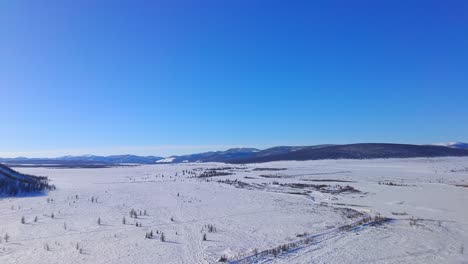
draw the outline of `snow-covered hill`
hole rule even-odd
[[[33,194],[37,193],[41,193],[55,188],[54,186],[49,184],[47,177],[39,177],[30,175],[22,174],[5,166],[0,164],[0,196],[12,196]]]
[[[195,162],[224,162],[229,160],[245,158],[251,157],[260,151],[254,148],[233,148],[225,151],[215,151],[200,153],[185,155],[168,157],[168,158],[158,160],[157,163],[174,163]]]
[[[434,145],[444,146],[452,148],[461,149],[468,149],[468,143],[458,142],[450,142],[446,143],[439,143]]]

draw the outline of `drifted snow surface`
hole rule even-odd
[[[155,162],[158,163],[172,163],[175,159],[175,157],[170,157],[162,159],[161,159]]]
[[[380,226],[366,226],[343,232],[334,232],[311,244],[273,257],[255,259],[256,263],[468,263],[468,188],[462,186],[468,184],[468,158],[434,158],[430,159],[349,160],[330,160],[299,162],[277,162],[244,166],[236,165],[228,170],[232,175],[198,179],[181,171],[232,166],[218,163],[204,164],[175,164],[95,169],[66,169],[24,168],[19,170],[23,173],[48,176],[58,189],[42,197],[8,198],[0,199],[0,263],[38,264],[43,263],[94,263],[98,264],[117,263],[214,263],[224,254],[233,262],[250,254],[255,249],[261,251],[299,240],[297,234],[320,234],[357,221],[338,208],[349,208],[371,215],[380,214],[395,220]],[[333,187],[349,185],[362,192],[334,194],[312,190],[287,188],[287,183],[325,184]],[[242,181],[248,185],[244,189],[216,181],[225,179]],[[130,209],[147,211],[147,216],[143,215],[137,219],[129,218]],[[208,234],[205,225],[215,225],[217,232]],[[155,233],[155,239],[145,239],[145,233],[151,230]],[[157,230],[164,232],[167,241],[161,243]],[[252,170],[256,168],[284,168],[287,170]],[[3,240],[6,232],[10,237],[8,243]],[[203,233],[207,233],[207,241],[202,241]],[[135,227],[135,221],[141,222],[142,227]],[[391,182],[399,186],[378,183]],[[330,182],[330,180],[350,181],[346,182]],[[91,203],[92,198],[97,197],[97,202]],[[121,222],[125,215],[127,225]],[[24,215],[26,224],[20,223]]]

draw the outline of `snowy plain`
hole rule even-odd
[[[410,159],[292,161],[242,165],[207,163],[164,164],[91,169],[19,168],[20,172],[41,176],[48,176],[57,189],[41,196],[8,198],[0,199],[0,263],[40,264],[63,263],[216,263],[223,256],[231,263],[468,263],[468,158],[420,158]],[[364,217],[377,215],[391,219],[377,225],[362,224],[354,225]],[[303,240],[310,237],[306,244],[300,243],[276,254],[257,254],[262,251]],[[132,209],[137,213],[136,219],[129,214]],[[145,237],[152,231],[153,238]],[[160,241],[164,232],[165,242]]]

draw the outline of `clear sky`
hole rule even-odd
[[[274,0],[196,1],[113,1],[77,0],[38,1],[4,0],[0,2],[0,121],[0,156],[55,156],[65,154],[120,154],[125,153],[165,155],[186,153],[237,146],[266,147],[276,145],[371,142],[431,143],[450,141],[468,141],[468,1],[358,1],[278,1]]]

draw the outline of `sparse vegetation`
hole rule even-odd
[[[134,219],[138,218],[138,214],[136,210],[132,208],[129,213],[129,214],[131,218],[136,218]]]
[[[208,169],[203,172],[199,175],[197,176],[200,178],[207,178],[221,176],[226,176],[231,175],[234,173],[224,171],[222,171],[226,169],[224,168],[215,168],[213,169]]]
[[[380,185],[395,186],[409,186],[409,185],[401,183],[397,183],[390,181],[379,181],[378,184]]]
[[[404,216],[408,214],[405,212],[392,212],[392,215],[400,216]]]
[[[146,232],[145,237],[147,239],[152,239],[154,236],[154,234],[152,230],[150,232]]]

